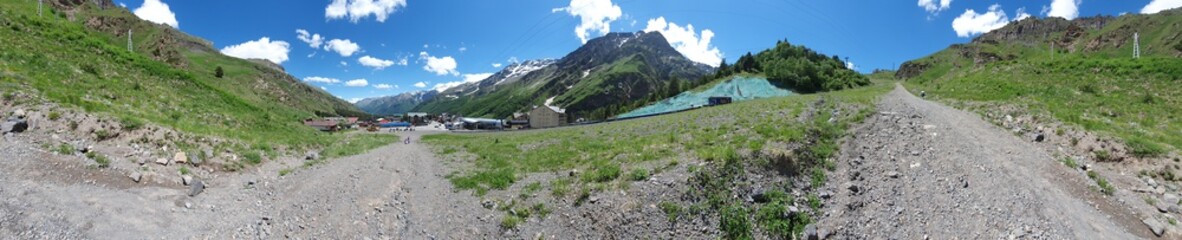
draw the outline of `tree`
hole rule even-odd
[[[224,75],[224,71],[222,67],[218,66],[217,66],[215,70],[215,77],[220,78],[222,78]]]

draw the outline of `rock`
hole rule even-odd
[[[885,174],[885,175],[890,178],[898,178],[900,174],[899,172],[895,171],[890,171]]]
[[[305,160],[316,160],[320,158],[320,156],[318,152],[312,151],[310,151],[305,154]]]
[[[187,175],[183,175],[181,176],[182,184],[185,185],[189,185],[192,181],[193,180],[192,176]]]
[[[175,163],[183,164],[188,162],[188,158],[184,152],[177,152],[174,157],[173,160]]]
[[[854,193],[858,193],[860,189],[861,188],[857,185],[851,182],[845,182],[842,187],[843,189],[847,189]]]
[[[1093,169],[1091,165],[1092,164],[1084,164],[1082,165],[1081,166],[1081,170],[1085,171],[1085,172],[1089,171]]]
[[[18,109],[13,112],[13,116],[17,117],[18,118],[25,118],[26,116],[27,115],[25,110],[21,109]]]
[[[816,240],[820,239],[816,225],[811,223],[805,226],[805,227],[803,239],[812,240]]]
[[[599,202],[599,200],[600,200],[598,196],[590,196],[589,201],[589,202],[594,204],[595,203]]]
[[[496,207],[496,203],[493,201],[489,200],[485,200],[481,202],[482,207],[486,208],[487,209],[492,209]]]
[[[1142,221],[1155,235],[1159,237],[1163,236],[1163,235],[1165,231],[1165,225],[1156,219],[1149,218]]]
[[[578,174],[578,170],[576,169],[569,171],[569,176],[572,177],[577,176]]]
[[[1155,180],[1151,178],[1145,177],[1143,179],[1146,183],[1149,186],[1155,188],[1158,186]]]
[[[771,199],[768,199],[765,193],[761,192],[760,192],[752,195],[751,198],[754,202],[759,203],[765,203],[769,201]]]
[[[141,166],[146,164],[147,160],[146,159],[141,157],[140,159],[139,157],[137,161],[138,165],[142,165]]]
[[[831,198],[833,194],[829,191],[821,190],[823,191],[819,191],[818,196],[823,199],[827,199]]]
[[[1182,214],[1182,208],[1175,204],[1171,204],[1168,208],[1168,212],[1176,214]]]
[[[158,158],[156,161],[156,163],[163,165],[167,165],[169,164],[169,160],[166,158]]]
[[[1167,213],[1169,210],[1169,204],[1159,201],[1155,204],[1154,203],[1155,208],[1157,208],[1159,212],[1163,213]]]
[[[911,155],[915,156],[919,156],[920,154],[920,152],[918,151],[911,151],[911,153],[910,151]]]
[[[189,161],[192,165],[196,166],[199,166],[203,161],[203,159],[201,159],[201,155],[190,153],[186,155],[189,156],[188,162]]]
[[[1035,135],[1034,140],[1036,142],[1043,142],[1045,139],[1045,135],[1043,133],[1039,133]]]
[[[1177,205],[1180,199],[1177,195],[1170,193],[1168,193],[1163,195],[1162,200],[1171,205]]]
[[[25,131],[29,128],[27,121],[22,119],[14,121],[8,121],[0,124],[0,133],[20,133]]]
[[[1154,189],[1154,193],[1158,195],[1162,195],[1166,192],[1164,187],[1160,186],[1159,186],[1155,188]]]
[[[194,197],[201,193],[204,189],[205,188],[204,184],[201,180],[197,179],[193,179],[191,184],[189,184],[190,188],[189,194],[187,194],[191,197]]]
[[[129,174],[129,178],[131,178],[134,182],[139,183],[142,179],[142,175],[140,172],[136,171]]]

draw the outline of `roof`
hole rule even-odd
[[[559,108],[554,106],[545,106],[547,107],[554,111],[558,113],[565,113],[566,109]]]
[[[423,117],[428,115],[427,113],[423,112],[409,112],[405,114],[410,117]]]

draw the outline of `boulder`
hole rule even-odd
[[[167,158],[158,158],[156,161],[156,163],[163,165],[168,165],[169,163],[169,159]]]
[[[320,156],[318,152],[314,151],[310,151],[305,154],[305,160],[316,160],[320,158]]]
[[[134,172],[132,172],[129,176],[134,182],[139,183],[142,179],[142,175],[140,172],[136,171]]]
[[[760,192],[752,195],[751,198],[754,202],[759,203],[766,203],[770,201],[770,200],[766,195],[765,193],[761,192]]]
[[[192,184],[193,178],[194,177],[187,175],[182,175],[181,178],[182,184],[185,185],[190,185],[191,182]]]
[[[817,228],[814,224],[809,224],[805,226],[805,227],[803,239],[812,240],[816,240],[820,239]]]
[[[1147,218],[1142,221],[1155,235],[1159,237],[1163,236],[1165,229],[1166,226],[1158,220],[1150,218]]]
[[[173,162],[181,164],[188,163],[188,158],[184,152],[177,152],[174,157],[173,160]]]
[[[202,163],[203,159],[201,159],[201,155],[197,154],[190,153],[186,155],[189,157],[188,161],[195,166],[199,166]]]
[[[896,171],[890,171],[885,174],[885,175],[890,178],[898,178],[900,175],[900,173]]]
[[[23,132],[27,130],[29,126],[26,120],[22,119],[12,121],[7,121],[1,124],[0,125],[0,133],[8,133],[10,132],[15,133],[19,133]]]
[[[18,118],[25,118],[27,115],[26,111],[22,109],[18,109],[13,112],[13,116],[14,116]]]
[[[189,184],[190,188],[190,190],[188,194],[190,197],[194,197],[203,192],[204,188],[205,188],[204,184],[201,180],[197,179],[193,179],[191,183]]]

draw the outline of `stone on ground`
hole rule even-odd
[[[185,153],[183,152],[177,152],[174,157],[173,161],[176,163],[178,163],[183,164],[188,162],[188,159]]]

